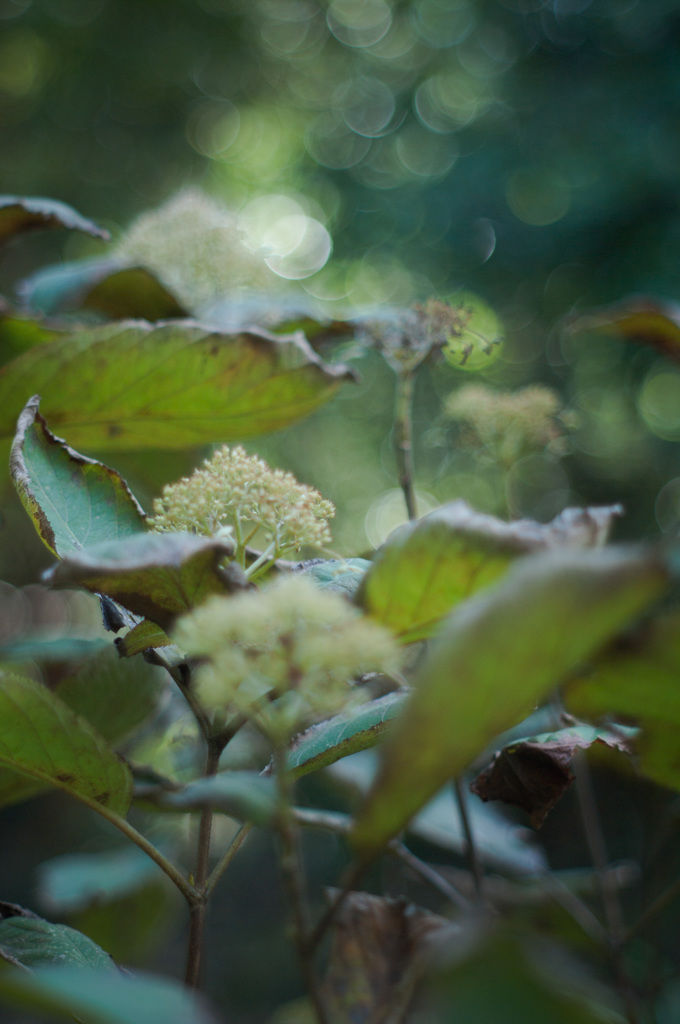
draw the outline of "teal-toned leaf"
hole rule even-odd
[[[31,973],[15,970],[0,971],[0,998],[3,1002],[63,1019],[64,1015],[74,1015],[93,1024],[191,1024],[217,1024],[217,1019],[204,1000],[174,980],[141,973],[132,976],[115,971],[50,966],[40,968]]]
[[[122,540],[102,543],[66,557],[46,573],[44,578],[55,587],[82,587],[95,593],[106,595],[136,614],[150,619],[166,630],[176,616],[198,605],[210,595],[231,593],[246,587],[247,581],[240,567],[233,562],[223,569],[220,564],[233,552],[228,540],[178,533],[146,533],[133,535]]]
[[[251,821],[257,824],[269,824],[277,814],[277,800],[274,780],[252,771],[225,771],[213,777],[200,779],[188,784],[180,791],[164,793],[160,798],[160,805],[169,809],[184,811],[200,809],[207,806],[242,821]]]
[[[61,228],[78,231],[107,240],[109,233],[81,215],[71,207],[59,201],[41,197],[22,197],[11,195],[1,195],[0,200],[0,243],[19,233],[37,229],[52,228]]]
[[[74,929],[61,924],[53,924],[15,905],[0,903],[0,950],[24,966],[32,969],[51,964],[112,970],[116,969],[110,956],[85,935]]]
[[[548,814],[575,779],[570,767],[577,750],[587,749],[597,743],[627,754],[632,753],[633,730],[603,728],[582,725],[518,740],[504,748],[495,755],[490,765],[479,774],[470,789],[484,801],[499,800],[522,809],[529,814],[534,828],[539,828]]]
[[[378,550],[358,592],[357,601],[367,613],[385,625],[405,643],[432,636],[443,617],[458,603],[501,578],[513,560],[528,553],[557,548],[581,548],[600,545],[606,538],[614,517],[621,513],[620,506],[588,509],[567,509],[549,524],[525,520],[507,523],[489,515],[476,512],[465,501],[459,500],[444,506],[421,519],[398,527]]]
[[[124,816],[131,803],[132,778],[127,767],[86,720],[78,716],[58,697],[41,684],[31,680],[0,673],[0,766],[28,776],[37,782],[61,789],[95,809],[105,808]]]
[[[580,717],[593,719],[605,717],[639,723],[642,729],[635,746],[639,756],[638,764],[641,771],[656,782],[680,790],[680,766],[678,762],[678,749],[680,745],[680,692],[678,686],[680,675],[680,612],[670,611],[651,619],[617,640],[594,661],[587,672],[582,673],[565,687],[564,695],[567,708]]]
[[[365,704],[349,714],[340,715],[312,727],[297,737],[288,757],[288,767],[298,777],[327,766],[349,755],[374,746],[389,728],[392,721],[403,709],[407,694],[398,692],[392,693]]]
[[[587,552],[569,551],[551,552],[523,559],[498,586],[462,604],[450,615],[419,670],[412,695],[388,739],[380,774],[357,819],[353,843],[361,856],[371,858],[450,777],[460,775],[493,737],[527,716],[542,697],[663,593],[669,583],[665,567],[653,555],[612,548]]]
[[[89,657],[110,647],[110,643],[104,639],[74,637],[67,634],[56,638],[47,634],[27,634],[20,639],[0,645],[0,661],[9,662],[18,662],[30,660],[43,664],[75,661]]]
[[[218,332],[193,321],[175,321],[153,325],[142,321],[126,321],[78,332],[62,340],[27,351],[0,371],[0,435],[13,436],[15,423],[29,394],[40,393],[43,413],[53,426],[65,431],[70,443],[100,450],[175,449],[266,433],[300,420],[330,399],[342,383],[355,377],[345,365],[326,365],[313,351],[302,335],[278,336],[255,329],[234,334]]]
[[[362,558],[348,558],[350,559],[328,560],[316,559],[302,564],[300,572],[312,579],[319,589],[334,591],[349,596],[355,594],[366,572],[371,567],[371,562]]]
[[[120,474],[101,463],[81,455],[51,433],[39,411],[39,396],[30,399],[19,418],[10,458],[10,472],[20,498],[42,540],[55,555],[61,557],[101,541],[127,537],[140,532],[145,526],[143,511]]]
[[[46,861],[39,868],[37,891],[41,905],[52,913],[69,914],[85,909],[93,904],[98,905],[121,899],[164,877],[156,863],[137,847],[131,846],[113,850],[90,854],[69,854]]]
[[[149,269],[138,266],[130,266],[113,257],[75,261],[43,269],[21,282],[19,290],[24,306],[29,310],[47,315],[54,315],[83,309],[96,311],[112,319],[138,318],[152,321],[187,316],[187,311]]]

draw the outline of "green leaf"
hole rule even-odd
[[[41,783],[61,789],[94,809],[107,808],[120,815],[125,815],[131,803],[132,779],[127,767],[85,719],[75,715],[60,698],[35,681],[0,673],[0,719],[2,726],[0,737],[0,766],[22,773]]]
[[[51,433],[39,411],[39,396],[30,399],[19,418],[10,458],[10,471],[21,501],[32,520],[41,539],[54,554],[61,557],[101,541],[127,537],[140,532],[145,526],[143,511],[120,474],[101,463],[81,455]]]
[[[354,378],[346,365],[327,365],[315,354],[301,334],[277,336],[255,329],[234,334],[223,333],[189,320],[153,325],[140,321],[126,321],[76,333],[57,342],[24,353],[0,371],[0,435],[13,435],[15,422],[28,395],[37,392],[41,395],[43,412],[53,425],[67,432],[70,443],[100,450],[176,449],[266,433],[298,421],[329,400],[343,382]]]
[[[51,923],[15,905],[0,903],[0,950],[24,966],[33,969],[49,964],[115,970],[115,966],[109,955],[82,933],[65,925]]]
[[[31,318],[13,311],[9,307],[5,307],[0,300],[0,365],[4,365],[24,352],[36,346],[51,342],[63,336],[64,331],[51,327],[42,320]]]
[[[449,617],[427,655],[415,680],[413,694],[390,736],[377,780],[357,818],[353,840],[359,855],[368,859],[377,854],[384,845],[450,777],[460,775],[491,739],[530,713],[534,705],[569,673],[664,592],[669,577],[662,563],[650,555],[613,548],[589,552],[550,552],[522,560],[501,584],[458,607]]]
[[[63,228],[83,232],[106,240],[110,239],[109,233],[81,215],[71,207],[59,201],[40,197],[21,197],[3,194],[0,198],[0,242],[4,242],[13,235],[31,230],[50,228]]]
[[[274,780],[263,776],[256,772],[243,770],[225,772],[189,783],[179,791],[163,793],[159,798],[160,805],[169,809],[182,811],[201,809],[207,806],[242,821],[251,821],[259,825],[271,823],[277,812],[277,798]]]
[[[316,559],[303,563],[299,571],[312,579],[319,589],[334,591],[351,597],[357,590],[365,573],[371,567],[371,562],[362,558],[350,558],[346,559],[330,560]]]
[[[680,790],[680,766],[678,762],[678,746],[680,742],[680,692],[677,687],[680,674],[680,613],[672,611],[655,617],[617,640],[596,659],[587,672],[574,679],[565,687],[564,698],[568,709],[582,718],[614,717],[637,722],[643,727],[636,744],[641,772],[661,784]]]
[[[349,755],[374,746],[388,729],[392,721],[403,709],[407,695],[399,692],[392,693],[365,704],[349,714],[339,715],[312,727],[297,737],[288,757],[288,767],[298,777],[327,766]]]
[[[107,742],[115,744],[127,737],[155,712],[166,690],[166,675],[141,659],[129,662],[122,661],[113,645],[107,644],[106,648],[80,664],[74,673],[63,679],[56,687],[56,694],[75,713],[84,717]]]
[[[433,635],[442,618],[458,603],[502,577],[513,560],[528,553],[562,547],[577,548],[600,545],[606,537],[613,519],[621,511],[619,506],[589,509],[567,509],[549,524],[543,524],[529,520],[506,523],[492,516],[476,512],[463,499],[444,506],[421,519],[398,527],[378,550],[358,592],[357,601],[367,613],[386,626],[406,644]]]
[[[37,890],[41,904],[53,914],[70,914],[85,909],[94,904],[98,905],[123,898],[164,877],[159,866],[135,845],[91,854],[69,854],[48,860],[40,865]]]
[[[10,970],[0,972],[0,1000],[62,1019],[64,1015],[74,1015],[94,1024],[205,1024],[217,1024],[217,1020],[203,999],[174,980],[141,973],[131,976],[115,971],[52,966],[40,968],[32,973]]]
[[[151,648],[155,649],[172,645],[172,641],[165,632],[155,623],[148,619],[144,619],[131,629],[123,637],[117,638],[114,642],[120,658],[130,658]]]
[[[65,635],[55,638],[49,634],[29,634],[16,640],[0,645],[0,661],[13,662],[32,660],[42,664],[76,661],[87,658],[110,647],[110,642],[99,638],[84,638]]]
[[[88,259],[66,263],[43,269],[20,283],[19,292],[26,308],[44,315],[53,315],[81,309],[88,309],[104,314],[110,319],[139,318],[152,321],[187,316],[187,312],[149,269],[139,266],[131,266],[111,257],[99,259]]]
[[[181,533],[145,533],[130,536],[122,540],[102,543],[65,558],[44,574],[44,579],[56,587],[82,587],[95,593],[106,595],[136,614],[150,619],[166,630],[176,616],[198,605],[210,595],[230,593],[245,588],[247,581],[240,567],[233,562],[224,569],[220,565],[233,551],[230,541]]]
[[[578,750],[587,749],[597,743],[630,755],[634,730],[599,728],[583,725],[518,740],[501,749],[494,757],[490,765],[479,774],[469,788],[484,801],[499,800],[524,810],[530,815],[533,828],[539,828],[547,815],[571,785],[575,777],[571,771],[572,760]]]

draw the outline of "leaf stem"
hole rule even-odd
[[[398,470],[399,480],[404,496],[409,520],[417,519],[417,511],[414,484],[414,468],[412,435],[413,431],[412,415],[415,374],[412,370],[402,368],[397,373],[397,378],[394,413],[394,447]]]

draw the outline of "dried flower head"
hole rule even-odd
[[[220,719],[234,710],[252,716],[256,724],[273,739],[285,739],[312,720],[335,713],[357,697],[350,680],[363,672],[397,670],[400,658],[396,644],[389,632],[365,616],[340,595],[320,589],[302,575],[281,577],[263,590],[245,592],[233,597],[215,597],[177,622],[172,638],[190,655],[208,660],[196,672],[199,700]]]
[[[231,449],[225,445],[190,476],[164,488],[161,497],[154,501],[154,515],[150,521],[151,528],[158,531],[184,531],[212,535],[232,527],[237,548],[242,549],[259,528],[265,532],[271,549],[269,553],[272,559],[306,545],[322,547],[330,543],[331,538],[328,521],[335,513],[335,506],[312,487],[299,483],[291,473],[272,469],[260,458],[248,455],[240,445]]]
[[[445,413],[463,426],[462,440],[474,447],[485,446],[498,462],[508,467],[518,459],[533,452],[547,449],[556,455],[565,451],[564,422],[560,417],[561,405],[559,395],[551,389],[538,385],[531,386],[512,392],[493,390],[482,385],[472,384],[461,388],[449,396],[445,406]]]
[[[119,240],[115,252],[120,258],[147,266],[189,309],[196,311],[202,306],[227,292],[243,287],[259,289],[271,288],[278,279],[267,267],[262,256],[252,251],[245,242],[245,233],[239,226],[237,216],[221,204],[196,189],[185,189],[156,210],[142,214]]]

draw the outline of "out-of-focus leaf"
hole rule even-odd
[[[567,958],[563,949],[543,938],[539,941],[501,927],[490,932],[482,928],[470,928],[452,936],[448,948],[440,954],[438,976],[431,986],[429,996],[424,1002],[424,1019],[443,1024],[481,1024],[485,1022],[502,1022],[506,1024],[625,1024],[625,1018],[618,1011],[619,1000],[614,993],[594,984],[588,974]],[[445,968],[442,962],[448,955],[451,964]]]
[[[322,995],[332,1024],[351,1021],[357,1024],[382,1024],[387,1021],[404,1022],[414,989],[424,970],[426,958],[434,939],[453,928],[449,921],[401,899],[389,899],[360,892],[349,893],[333,921],[331,946],[322,986]]]
[[[613,305],[589,311],[578,315],[567,322],[566,329],[571,333],[584,333],[593,332],[605,334],[655,348],[674,361],[680,361],[680,305],[648,297],[637,297]]]
[[[51,966],[40,968],[31,973],[14,970],[0,972],[0,998],[4,1002],[61,1019],[66,1015],[74,1015],[78,1018],[98,1024],[215,1024],[219,1021],[202,998],[172,979],[158,977],[140,972],[132,976],[109,970]]]
[[[32,969],[50,964],[111,970],[116,969],[110,956],[81,932],[62,924],[53,924],[16,905],[0,903],[0,949],[24,966]]]
[[[374,746],[389,727],[391,722],[402,710],[407,694],[396,692],[367,703],[350,713],[340,715],[312,727],[298,737],[288,756],[288,765],[297,778],[327,766],[349,755]]]
[[[511,821],[497,806],[471,799],[467,808],[480,862],[492,870],[523,877],[545,871],[548,865],[543,851],[533,840],[533,833]],[[467,836],[453,788],[449,785],[442,788],[415,816],[408,825],[408,834],[443,850],[464,856],[467,849]],[[376,776],[378,762],[373,751],[366,751],[337,762],[329,768],[329,775],[343,787],[349,787],[355,796],[366,796]]]
[[[613,520],[621,511],[620,506],[588,509],[567,509],[547,525],[526,519],[508,523],[489,515],[476,512],[462,499],[440,508],[421,519],[397,528],[378,550],[358,592],[357,602],[372,616],[392,630],[404,642],[412,642],[432,635],[441,620],[456,604],[499,579],[514,559],[528,553],[559,548],[577,549],[601,545],[606,538]]]
[[[153,325],[142,321],[126,321],[78,332],[51,345],[30,350],[0,370],[0,436],[13,436],[16,420],[29,394],[40,393],[43,412],[53,425],[66,432],[70,443],[100,450],[174,449],[268,433],[305,417],[330,399],[342,383],[355,377],[344,364],[326,365],[313,351],[302,335],[278,336],[254,329],[233,334],[219,332],[193,321],[182,320]]]
[[[638,722],[643,728],[635,745],[639,756],[638,766],[642,772],[662,785],[680,789],[680,765],[677,760],[680,741],[680,691],[677,684],[680,674],[680,613],[672,611],[655,617],[618,639],[597,658],[587,671],[570,682],[565,688],[565,702],[569,710],[579,717],[589,718],[610,717]]]
[[[246,770],[225,772],[189,783],[178,792],[165,792],[160,798],[160,805],[169,809],[185,811],[199,809],[207,806],[242,821],[251,821],[257,824],[269,824],[277,813],[277,798],[274,780]]]
[[[299,571],[311,578],[316,585],[321,589],[334,591],[351,596],[356,592],[366,571],[372,563],[364,558],[350,558],[345,560],[331,560],[315,559],[302,564]]]
[[[41,197],[22,197],[3,194],[0,198],[0,243],[16,234],[36,229],[53,228],[61,228],[83,232],[93,236],[108,240],[109,233],[81,215],[71,207],[59,201]]]
[[[496,754],[491,764],[478,775],[470,789],[484,801],[499,800],[525,810],[530,816],[533,827],[539,829],[545,818],[574,780],[571,765],[575,753],[580,749],[587,749],[596,742],[628,754],[632,753],[631,738],[622,731],[583,725],[516,741]]]
[[[176,616],[198,605],[210,595],[231,593],[247,586],[246,577],[235,562],[223,569],[220,564],[232,551],[231,543],[220,539],[180,533],[146,533],[133,535],[119,541],[101,543],[65,558],[46,573],[44,578],[55,587],[82,587],[98,594],[105,594],[134,613],[149,618],[166,630]]]
[[[172,642],[165,632],[155,623],[145,618],[131,629],[122,637],[116,638],[115,643],[120,658],[129,658],[151,648],[170,646]]]
[[[86,720],[78,716],[57,696],[35,681],[0,673],[0,766],[22,773],[39,782],[61,789],[95,809],[104,807],[124,816],[130,806],[132,790],[132,777],[127,767]]]
[[[54,554],[61,557],[102,541],[124,538],[140,532],[145,528],[144,512],[119,473],[99,462],[81,455],[52,433],[38,410],[40,399],[37,395],[31,398],[20,415],[10,457],[10,471],[19,496],[41,539]]]
[[[21,283],[19,290],[25,308],[46,315],[52,315],[82,309],[94,310],[112,319],[137,318],[153,321],[187,316],[187,312],[151,271],[144,267],[127,265],[118,260],[109,257],[70,262],[43,269]]]
[[[0,660],[16,662],[31,660],[41,663],[49,663],[74,661],[86,658],[109,647],[109,641],[97,638],[83,638],[66,635],[56,638],[39,634],[29,634],[14,641],[0,645]]]
[[[353,334],[354,326],[344,321],[332,320],[324,316],[310,303],[301,302],[297,297],[293,300],[263,292],[251,292],[239,298],[229,297],[210,304],[201,311],[201,315],[207,322],[217,325],[223,330],[234,332],[257,326],[281,335],[302,330],[314,347],[333,339]]]
[[[60,699],[77,714],[85,717],[104,739],[113,744],[120,742],[151,716],[157,708],[166,690],[166,679],[161,671],[141,659],[130,662],[122,662],[112,644],[108,644],[106,649],[79,664],[74,673],[61,681],[55,691]]]
[[[156,863],[137,847],[130,846],[92,854],[69,854],[49,860],[40,865],[37,890],[39,899],[43,907],[56,914],[69,914],[83,909],[95,903],[99,904],[114,901],[132,893],[164,876]]]
[[[450,776],[459,776],[492,738],[529,714],[533,706],[571,671],[660,596],[668,585],[668,574],[660,560],[650,554],[612,548],[584,553],[576,551],[551,552],[523,559],[501,584],[461,605],[449,617],[419,670],[411,697],[388,739],[381,770],[355,824],[354,844],[361,857],[372,858]]]
[[[116,898],[114,902],[94,903],[71,917],[70,924],[84,932],[111,954],[115,961],[132,967],[143,966],[166,944],[169,931],[181,926],[185,907],[181,898],[162,873],[157,872],[157,880],[148,880],[146,885],[129,894]]]

